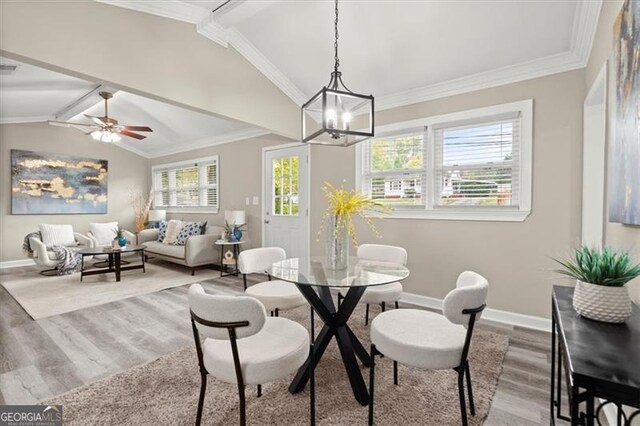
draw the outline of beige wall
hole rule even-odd
[[[71,224],[77,232],[86,233],[90,222],[119,221],[126,229],[134,230],[134,214],[129,204],[128,193],[130,187],[136,186],[146,190],[149,183],[148,160],[116,146],[94,141],[80,132],[72,129],[50,126],[45,123],[23,124],[0,125],[0,262],[25,259],[21,250],[23,238],[28,232],[37,231],[40,223]],[[72,215],[11,215],[10,149],[19,149],[89,157],[108,160],[108,214]]]
[[[405,291],[442,299],[454,287],[457,274],[469,268],[486,276],[490,282],[488,306],[492,308],[545,317],[549,317],[551,285],[560,281],[552,271],[554,265],[549,257],[566,255],[580,240],[582,105],[584,94],[584,71],[580,70],[394,109],[377,113],[376,120],[380,125],[533,98],[534,102],[533,191],[532,212],[525,222],[488,222],[388,219],[377,222],[384,239],[377,241],[367,229],[359,227],[359,242],[377,242],[403,246],[408,250],[411,275],[405,282]],[[317,230],[325,204],[320,188],[324,180],[339,184],[344,177],[352,187],[354,183],[355,149],[315,147],[312,151],[312,233]],[[312,239],[312,252],[322,253],[323,246]]]
[[[150,160],[151,166],[161,164],[196,159],[215,155],[219,155],[220,205],[219,213],[193,214],[180,213],[168,214],[169,218],[181,219],[191,221],[207,220],[209,224],[224,226],[224,210],[245,210],[247,215],[247,242],[243,248],[260,246],[262,241],[261,226],[262,196],[262,148],[269,146],[290,143],[290,140],[274,135],[270,135],[262,137],[249,139],[195,150],[169,156],[161,157]],[[253,196],[259,196],[260,205],[253,205]],[[251,205],[245,205],[246,196],[250,198]]]
[[[604,2],[601,12],[593,47],[586,70],[585,91],[585,97],[606,60],[612,60],[613,42],[613,26],[623,4],[623,0],[610,0]],[[633,253],[636,259],[640,261],[640,226],[633,226],[607,222],[605,226],[605,237],[606,243],[620,249],[629,250]],[[608,103],[615,101],[613,64],[610,62],[608,67],[609,77]],[[636,303],[640,304],[640,279],[636,279],[629,287],[632,297]],[[610,126],[609,120],[606,125]]]
[[[120,89],[217,116],[224,116],[248,123],[291,137],[299,137],[299,108],[268,79],[232,48],[226,48],[196,33],[195,25],[86,0],[64,1],[42,1],[26,0],[17,2],[2,2],[0,17],[0,54],[93,81],[106,83]]]

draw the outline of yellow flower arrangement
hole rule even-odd
[[[321,225],[317,235],[317,241],[320,241],[320,235],[326,224],[328,217],[335,217],[334,237],[338,238],[339,235],[345,228],[355,247],[358,247],[358,243],[353,218],[355,215],[360,216],[378,239],[382,237],[373,223],[371,214],[388,214],[392,212],[391,208],[381,203],[369,198],[355,190],[348,190],[343,187],[347,181],[343,179],[341,187],[337,188],[325,181],[322,189],[326,198],[328,205],[323,215]]]

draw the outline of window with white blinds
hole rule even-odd
[[[461,126],[451,125],[434,129],[434,167],[435,171],[434,188],[434,206],[518,206],[519,186],[519,167],[520,121],[519,113],[510,118],[499,120],[486,120],[473,124]]]
[[[205,208],[217,210],[219,205],[218,170],[219,165],[218,157],[214,156],[193,161],[153,166],[152,172],[154,199],[154,207],[174,208],[178,210],[187,210],[191,208],[198,210]]]
[[[375,200],[391,206],[419,206],[425,203],[423,191],[426,180],[426,129],[419,129],[401,134],[388,136],[374,139],[364,144],[365,154],[367,158],[362,171],[363,191]]]
[[[377,132],[380,136],[361,144],[357,149],[356,174],[360,190],[375,199],[394,208],[394,217],[466,220],[494,220],[523,221],[530,212],[531,204],[532,100],[518,102],[379,127]]]

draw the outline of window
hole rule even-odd
[[[271,214],[285,216],[297,216],[299,211],[298,187],[299,185],[299,156],[294,156],[276,158],[272,160],[273,173],[272,190],[273,204],[272,202],[273,210]]]
[[[213,210],[217,212],[219,203],[218,186],[218,156],[192,161],[160,165],[152,167],[152,177],[155,207],[165,207],[173,210],[185,212],[191,210],[197,212],[205,210]]]
[[[466,220],[494,220],[523,221],[530,212],[531,200],[531,166],[532,100],[519,102],[390,125],[378,128],[378,137],[359,145],[356,163],[359,189],[375,199],[394,208],[394,217]]]

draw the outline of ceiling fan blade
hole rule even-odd
[[[122,127],[126,130],[133,131],[150,132],[154,132],[153,131],[150,127],[144,126],[124,126]]]
[[[118,133],[126,136],[140,140],[146,138],[146,136],[135,133],[125,129],[122,129],[118,131]]]
[[[96,125],[92,123],[83,123],[71,122],[52,120],[47,120],[50,125],[66,127],[77,126],[92,127]]]

